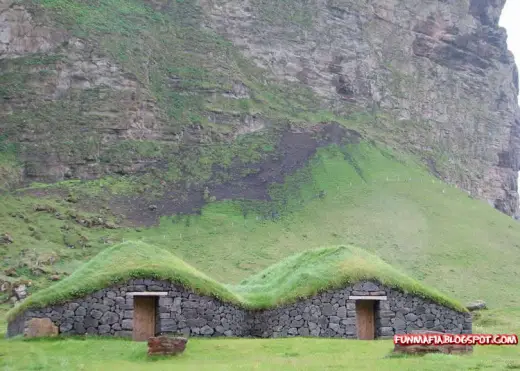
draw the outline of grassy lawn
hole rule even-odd
[[[518,346],[487,346],[474,347],[474,354],[461,356],[441,355],[428,355],[421,357],[391,357],[390,353],[393,348],[392,340],[363,341],[353,340],[301,338],[281,339],[190,339],[186,351],[178,357],[149,360],[146,354],[146,344],[125,340],[90,338],[91,339],[41,340],[0,340],[0,370],[107,370],[113,371],[124,370],[170,370],[174,369],[191,370],[388,370],[511,370],[520,368],[520,352]],[[493,312],[488,316],[505,318],[509,315],[519,315],[520,311],[515,313]],[[478,329],[485,332],[500,328],[494,319],[494,325]]]
[[[410,357],[388,358],[393,346],[391,340],[369,342],[365,341],[317,339],[277,339],[273,340],[245,339],[193,339],[189,341],[187,349],[184,354],[172,359],[148,360],[146,353],[146,343],[115,340],[12,341],[1,349],[4,354],[0,359],[0,367],[4,370],[127,370],[170,370],[174,369],[191,370],[388,370],[474,370],[482,369],[505,370],[520,366],[517,347],[476,347],[474,354],[467,356],[429,355],[422,357]]]
[[[190,339],[186,351],[178,357],[149,360],[146,354],[146,344],[110,338],[93,338],[43,339],[26,340],[14,338],[9,340],[0,339],[0,370],[108,370],[112,371],[125,370],[170,370],[174,369],[191,370],[356,370],[505,370],[520,369],[520,352],[518,346],[476,346],[472,355],[453,356],[449,355],[427,355],[423,357],[389,357],[393,347],[392,340],[362,341],[352,340],[300,338],[276,339]],[[503,310],[491,310],[482,312],[474,324],[474,333],[520,333],[520,308],[510,308]]]

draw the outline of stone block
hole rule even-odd
[[[59,333],[58,327],[48,318],[33,318],[26,323],[26,327],[25,331],[24,336],[29,338],[40,337],[53,337],[58,335]]]
[[[124,319],[121,323],[122,329],[125,330],[132,330],[133,328],[133,320],[129,319]]]
[[[112,312],[108,312],[104,313],[100,320],[100,323],[103,324],[111,325],[119,321],[119,317],[116,313]]]
[[[104,324],[105,325],[100,325],[98,328],[98,333],[101,334],[106,334],[110,332],[111,328],[111,326],[110,325],[106,325]]]
[[[394,334],[394,329],[392,327],[388,327],[387,326],[383,327],[380,327],[379,330],[379,335],[382,336],[393,336]]]

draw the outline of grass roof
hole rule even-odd
[[[199,294],[206,295],[249,309],[266,309],[290,303],[311,296],[323,290],[337,288],[363,280],[378,281],[384,285],[428,299],[459,311],[467,311],[464,307],[456,301],[433,289],[427,287],[396,270],[376,256],[353,246],[338,246],[306,251],[288,258],[235,285],[221,284],[167,251],[142,242],[131,241],[119,244],[104,250],[65,279],[32,295],[8,312],[7,319],[12,320],[22,311],[33,308],[41,308],[85,296],[101,289],[133,279],[142,278],[151,278],[169,281],[192,289]]]

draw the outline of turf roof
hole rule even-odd
[[[212,296],[226,302],[248,309],[265,309],[287,304],[313,295],[324,290],[337,288],[363,280],[373,280],[387,286],[425,298],[462,312],[467,311],[460,303],[433,289],[427,287],[415,280],[401,273],[374,255],[353,246],[338,246],[306,251],[290,257],[252,276],[236,285],[222,284],[209,277],[167,251],[142,242],[129,241],[104,250],[65,279],[32,295],[9,311],[7,318],[11,320],[24,310],[49,306],[85,296],[101,289],[136,278],[151,278],[169,281],[192,289],[199,294]]]

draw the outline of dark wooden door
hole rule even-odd
[[[156,322],[156,298],[148,296],[134,296],[133,330],[133,341],[147,341],[149,337],[155,336]]]
[[[363,340],[373,340],[375,337],[375,313],[374,311],[375,301],[369,300],[357,300],[356,305],[357,329],[358,339]]]

